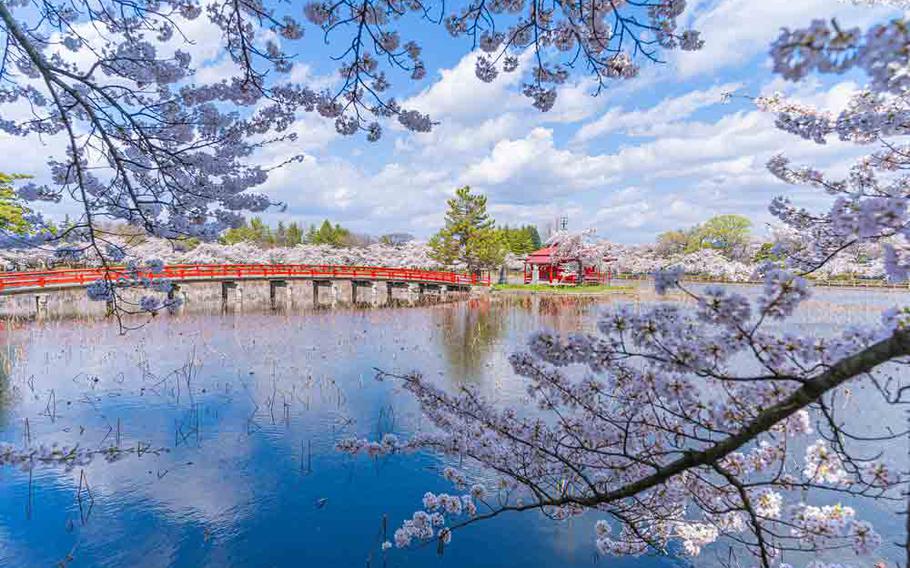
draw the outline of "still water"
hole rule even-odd
[[[141,450],[109,464],[102,457],[68,472],[56,467],[0,468],[0,567],[134,567],[461,566],[667,566],[688,564],[674,559],[597,559],[593,545],[592,519],[584,518],[557,525],[533,513],[508,515],[459,531],[441,558],[432,547],[381,552],[386,518],[388,535],[419,506],[423,492],[452,490],[436,473],[447,464],[434,455],[420,454],[373,459],[341,455],[332,448],[340,437],[355,435],[376,438],[389,431],[404,437],[424,425],[414,403],[393,380],[375,381],[375,370],[420,372],[452,387],[469,382],[504,404],[522,404],[524,388],[508,367],[507,354],[521,347],[530,332],[545,327],[558,330],[594,329],[597,313],[619,303],[652,301],[621,296],[597,299],[524,297],[475,299],[454,304],[372,310],[331,310],[302,313],[187,314],[161,317],[124,336],[110,321],[73,319],[11,326],[0,333],[0,440],[20,446],[59,443],[91,448],[113,445]],[[800,331],[827,333],[839,326],[873,322],[882,308],[909,300],[903,293],[823,290],[800,312]],[[883,525],[897,529],[902,521],[887,514]]]

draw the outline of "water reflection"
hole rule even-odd
[[[123,337],[115,325],[102,321],[50,321],[0,331],[5,348],[0,353],[0,440],[21,444],[77,443],[89,448],[112,444],[145,450],[110,464],[100,459],[69,472],[46,468],[32,471],[0,470],[0,566],[26,567],[64,565],[73,567],[166,566],[590,566],[594,562],[591,525],[586,518],[558,526],[531,514],[499,519],[460,533],[441,559],[430,548],[382,553],[384,517],[390,530],[413,511],[425,490],[449,490],[437,475],[439,460],[427,455],[398,456],[377,461],[349,458],[332,450],[336,440],[350,434],[375,437],[389,431],[405,436],[426,426],[412,400],[392,381],[374,381],[375,367],[390,371],[418,371],[452,386],[471,381],[499,400],[521,405],[525,390],[508,368],[507,355],[522,346],[528,334],[542,327],[563,331],[592,329],[604,304],[635,301],[627,297],[589,298],[522,296],[405,309],[324,311],[304,313],[247,313],[225,316],[198,314],[161,318]],[[869,321],[896,297],[834,293],[801,314],[799,325],[830,331],[836,325]],[[670,560],[609,559],[611,565],[667,564]]]
[[[440,311],[438,325],[441,331],[436,337],[437,348],[445,355],[447,366],[451,376],[466,382],[476,382],[480,380],[483,366],[488,363],[492,352],[496,350],[507,330],[507,319],[503,317],[499,304],[495,304],[488,299],[472,299],[465,303],[452,305]]]
[[[0,425],[5,425],[8,421],[8,415],[11,407],[15,402],[16,391],[12,387],[11,377],[12,371],[12,363],[10,355],[6,349],[0,349]],[[7,345],[6,348],[11,348],[11,345]]]

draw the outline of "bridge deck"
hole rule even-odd
[[[386,281],[464,286],[489,285],[489,276],[482,278],[476,275],[451,272],[400,268],[287,264],[264,265],[260,264],[190,264],[186,265],[167,265],[159,274],[140,270],[140,276],[154,279],[165,278],[176,282],[281,279],[304,279]],[[82,287],[100,279],[127,280],[131,275],[122,267],[105,268],[84,268],[0,273],[0,295],[15,294],[46,290]]]

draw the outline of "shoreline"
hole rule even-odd
[[[535,296],[572,297],[599,297],[623,295],[638,295],[641,291],[641,287],[634,285],[604,285],[582,286],[563,286],[559,287],[546,285],[495,284],[489,287],[491,295]]]
[[[502,295],[531,295],[589,297],[602,297],[622,295],[637,295],[645,289],[650,290],[650,277],[622,277],[613,280],[614,284],[576,287],[572,285],[560,286],[509,284],[494,284],[489,289],[491,294]],[[910,292],[910,282],[903,284],[889,284],[882,281],[862,282],[838,282],[809,280],[810,286],[819,288],[864,291]],[[733,281],[717,279],[684,278],[680,280],[684,284],[710,284],[748,286],[763,286],[763,281]]]

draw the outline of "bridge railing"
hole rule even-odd
[[[259,278],[288,278],[388,280],[438,284],[471,285],[490,285],[489,275],[464,274],[455,272],[383,267],[289,264],[182,264],[165,266],[162,272],[154,273],[144,270],[139,270],[139,276],[153,279],[164,278],[176,280],[219,280]],[[103,278],[118,280],[131,278],[133,274],[122,267],[104,268],[82,268],[0,273],[0,292],[34,288],[84,286]]]

